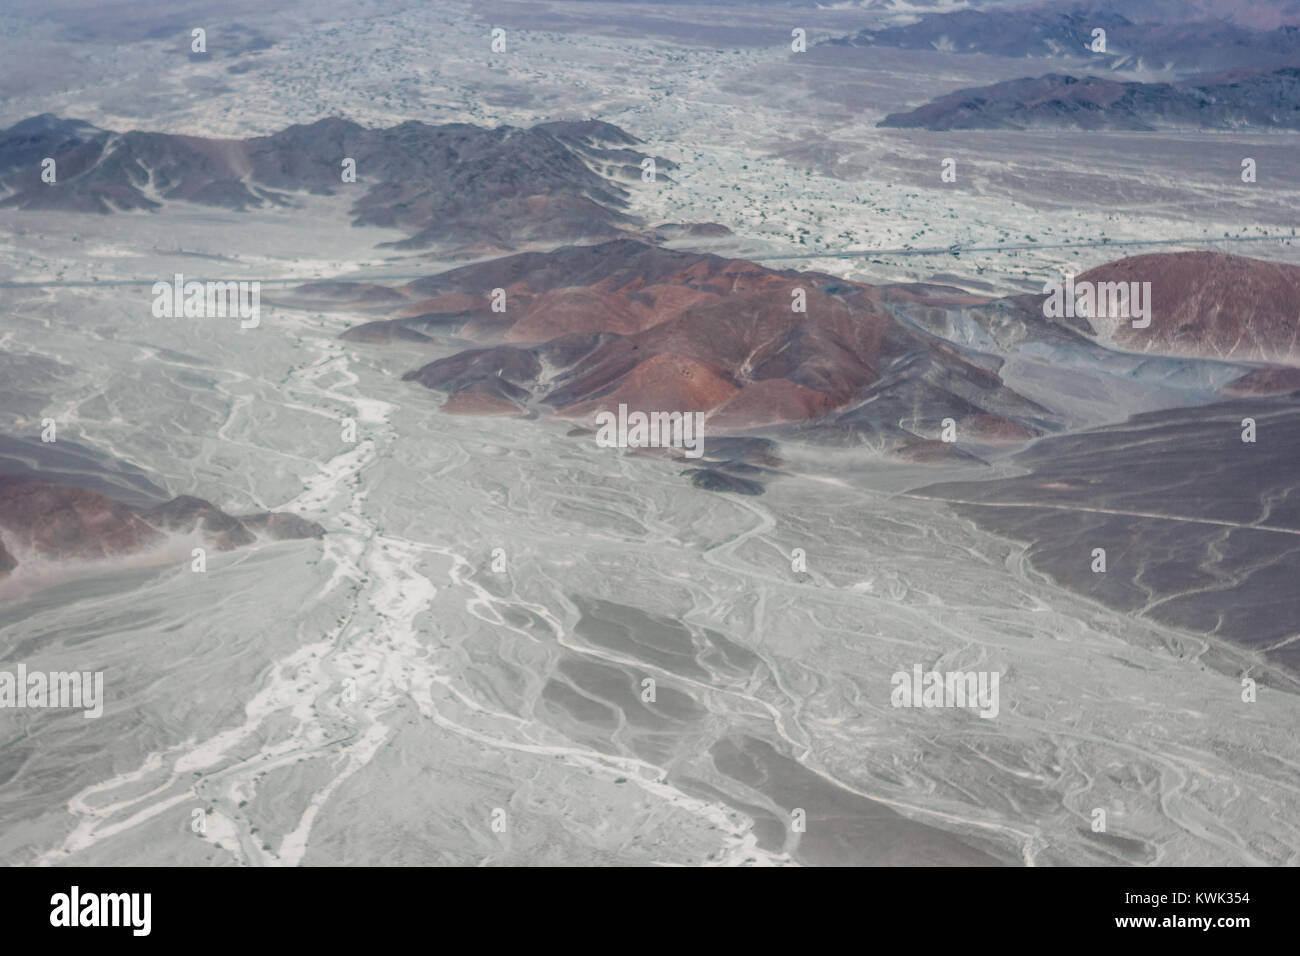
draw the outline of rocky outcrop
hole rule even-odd
[[[55,484],[35,478],[0,476],[0,527],[9,553],[28,551],[47,558],[91,560],[142,550],[159,542],[162,536],[159,530],[131,508],[97,493],[67,485]]]
[[[163,543],[166,534],[192,534],[221,551],[253,544],[261,533],[273,539],[320,537],[325,531],[319,524],[292,514],[265,513],[243,517],[230,516],[203,499],[185,496],[149,508],[134,508],[92,491],[31,476],[0,476],[0,575],[20,566],[19,553],[51,560],[98,560],[145,551]]]

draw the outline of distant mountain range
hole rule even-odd
[[[1272,69],[1300,64],[1300,11],[1295,4],[1276,4],[1273,16],[1250,17],[1244,9],[1252,4],[1202,3],[1057,2],[985,10],[965,9],[925,15],[911,24],[863,30],[855,35],[824,41],[827,46],[885,47],[1019,58],[1040,57],[1084,57],[1098,61],[1098,68],[1218,72],[1237,68]],[[1106,30],[1105,52],[1092,51],[1093,29]]]
[[[1057,74],[1012,80],[981,87],[956,90],[909,112],[889,114],[877,125],[889,128],[921,128],[933,130],[1069,128],[1096,130],[1152,130],[1164,128],[1194,128],[1217,129],[1258,128],[1300,129],[1300,68],[1288,68],[1265,73],[1253,73],[1199,85],[1123,82],[1091,76],[1079,77]]]
[[[219,139],[135,131],[120,134],[46,114],[21,121],[0,134],[0,206],[30,210],[49,209],[104,213],[155,209],[166,202],[184,201],[239,210],[293,202],[293,193],[338,195],[349,199],[354,224],[404,229],[412,234],[398,246],[416,248],[438,243],[509,245],[528,240],[570,241],[614,236],[633,222],[623,211],[628,194],[624,183],[641,182],[643,154],[633,148],[637,141],[619,128],[602,122],[551,122],[528,128],[483,128],[467,124],[428,125],[414,120],[386,129],[370,129],[334,117],[249,139]],[[56,183],[43,182],[41,163],[47,157],[55,160]],[[343,160],[355,160],[356,183],[343,182]],[[656,177],[675,168],[668,160],[656,159]]]

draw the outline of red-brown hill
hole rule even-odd
[[[1091,282],[1150,282],[1151,325],[1146,328],[1133,328],[1131,322],[1117,322],[1111,331],[1116,344],[1128,350],[1189,357],[1216,358],[1300,365],[1300,267],[1210,251],[1195,251],[1134,256],[1103,265],[1078,277]]]

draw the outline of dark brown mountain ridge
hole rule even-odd
[[[527,129],[506,126],[490,129],[467,124],[430,125],[416,121],[376,130],[336,117],[247,139],[220,139],[136,131],[115,133],[45,114],[21,122],[0,133],[0,205],[21,209],[53,209],[99,213],[156,209],[165,202],[180,200],[238,210],[292,202],[294,193],[351,196],[353,224],[403,229],[412,234],[399,247],[418,248],[440,243],[504,245],[533,240],[558,241],[615,236],[635,222],[625,213],[629,183],[641,184],[641,162],[648,157],[634,148],[638,140],[613,125],[597,121],[544,123]],[[46,156],[56,161],[57,183],[42,182],[41,163]],[[355,160],[356,183],[343,182],[343,160]],[[675,168],[670,161],[656,157],[656,177]]]

